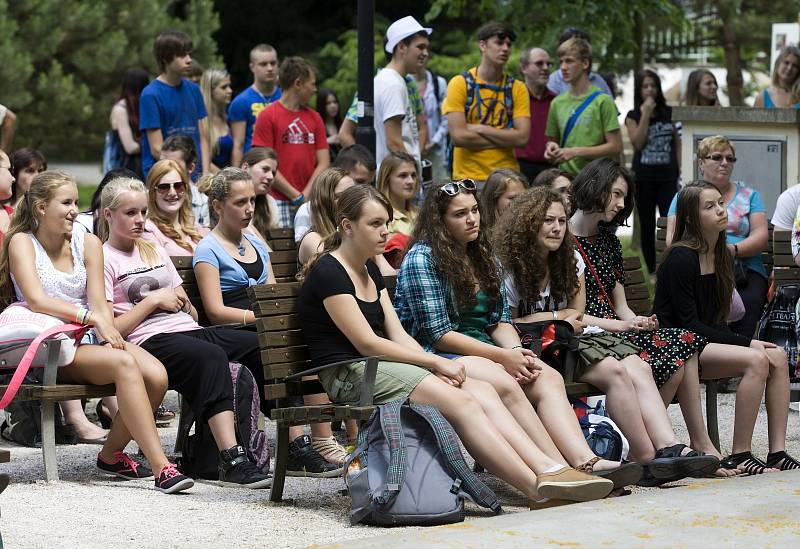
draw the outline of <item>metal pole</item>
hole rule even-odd
[[[376,137],[374,129],[374,99],[373,88],[374,66],[374,0],[358,0],[357,9],[358,55],[358,124],[356,132],[356,142],[368,148],[374,156],[376,148]]]

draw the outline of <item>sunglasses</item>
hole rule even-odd
[[[466,192],[474,193],[477,188],[476,183],[471,179],[465,179],[447,183],[440,187],[439,192],[451,197],[459,194],[460,190],[464,190]]]
[[[181,194],[185,192],[185,184],[182,182],[176,182],[174,183],[160,183],[156,185],[156,189],[159,194],[167,194],[173,188],[176,194]]]
[[[725,160],[730,164],[736,163],[737,159],[734,155],[724,155],[717,153],[706,156],[705,158],[711,160],[715,162],[722,162],[723,158]]]

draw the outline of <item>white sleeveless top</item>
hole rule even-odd
[[[27,233],[33,244],[35,251],[35,266],[43,289],[48,296],[81,306],[87,307],[87,274],[84,259],[84,243],[86,231],[83,227],[76,223],[71,237],[71,249],[73,260],[73,273],[66,273],[55,268],[42,245],[32,233]],[[11,277],[17,299],[24,304],[24,299],[12,273]]]

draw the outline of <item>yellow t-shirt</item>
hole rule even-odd
[[[456,146],[453,155],[453,179],[471,178],[484,181],[495,168],[519,168],[513,147],[473,150]],[[490,84],[501,89],[497,91],[480,87],[480,101],[476,94],[466,118],[466,124],[484,124],[503,129],[507,127],[509,115],[505,105],[505,93],[502,89],[508,77],[505,73],[502,82],[488,83],[477,77],[477,68],[470,69],[477,84],[484,85]],[[467,94],[465,78],[460,74],[450,79],[446,97],[442,104],[442,114],[446,116],[450,112],[465,112]],[[530,104],[527,90],[523,81],[515,79],[512,86],[513,110],[510,117],[514,119],[530,117]]]
[[[393,209],[393,218],[388,225],[388,229],[390,236],[399,233],[405,234],[410,236],[413,230],[415,220],[416,220],[417,211],[413,210],[404,213],[397,209]]]

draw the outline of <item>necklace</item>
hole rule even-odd
[[[244,243],[244,236],[241,241],[239,243],[237,247],[239,255],[243,257],[245,256],[246,250]]]
[[[261,98],[263,103],[265,104],[269,104],[270,102],[264,94],[259,90],[255,84],[254,83],[251,87]]]

